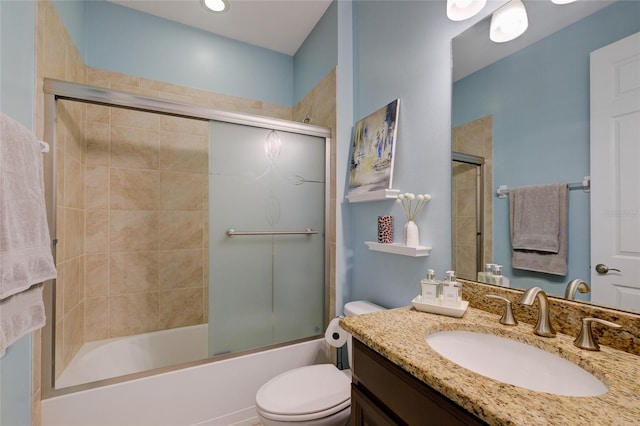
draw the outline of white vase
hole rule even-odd
[[[403,244],[408,247],[419,247],[419,229],[417,225],[414,221],[410,220],[404,225],[403,232]]]

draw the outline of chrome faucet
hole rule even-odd
[[[546,294],[540,287],[532,287],[524,292],[520,299],[519,303],[525,305],[529,306],[533,305],[535,299],[538,299],[539,309],[537,323],[534,328],[534,334],[545,337],[555,337],[556,333],[552,326],[551,327],[548,299]]]
[[[590,286],[584,281],[580,279],[575,279],[570,281],[567,286],[565,292],[565,299],[570,300],[574,300],[575,298],[576,291],[584,294],[590,292]]]

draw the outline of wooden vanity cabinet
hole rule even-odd
[[[448,426],[463,425],[487,425],[483,421],[420,381],[361,342],[353,338],[353,376],[351,397],[351,426],[371,425],[376,426],[409,425],[444,425]]]

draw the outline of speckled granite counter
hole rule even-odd
[[[413,308],[407,307],[341,319],[340,325],[358,339],[409,373],[488,423],[494,425],[640,425],[640,356],[602,346],[599,352],[580,350],[573,345],[573,337],[560,334],[555,338],[544,338],[534,335],[530,324],[522,323],[514,327],[500,325],[498,315],[469,307],[463,318],[454,318],[417,311]],[[511,338],[562,356],[590,372],[608,386],[609,392],[597,397],[567,397],[532,391],[493,380],[461,367],[438,354],[425,342],[425,336],[430,333],[449,330],[469,330]],[[498,361],[501,354],[495,353]]]

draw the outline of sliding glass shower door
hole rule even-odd
[[[326,155],[325,138],[228,123],[212,121],[210,125],[209,188],[209,355],[217,355],[245,350],[317,335],[324,330],[325,251],[325,191]]]

